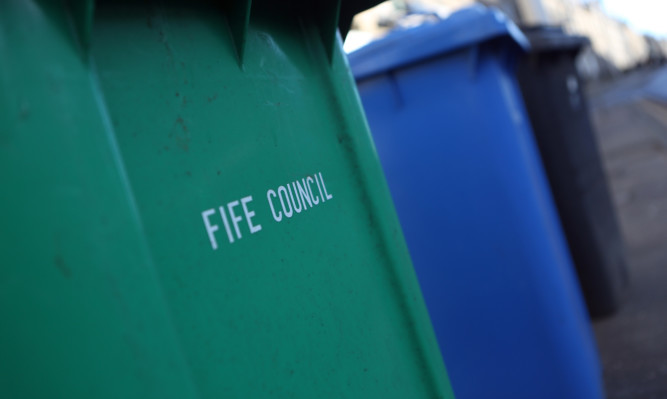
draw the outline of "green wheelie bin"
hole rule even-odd
[[[359,3],[290,1],[63,1],[5,0],[0,3],[0,206],[3,211],[0,245],[0,398],[69,398],[452,398],[451,390],[405,244],[337,34],[339,24],[345,28]]]

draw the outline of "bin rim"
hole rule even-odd
[[[436,55],[443,55],[462,48],[480,44],[497,38],[506,37],[523,51],[527,51],[531,48],[529,42],[519,28],[504,14],[497,9],[476,5],[456,12],[439,22],[432,24],[425,24],[415,28],[395,31],[379,41],[370,44],[348,55],[349,61],[354,77],[358,80],[411,64]]]

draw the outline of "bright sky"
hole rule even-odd
[[[622,20],[641,32],[655,35],[667,38],[667,0],[602,0],[603,7],[609,14]]]

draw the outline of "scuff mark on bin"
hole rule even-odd
[[[59,254],[57,254],[54,258],[54,263],[56,267],[64,277],[69,279],[70,278],[72,274],[71,270],[67,265],[65,262],[63,257]]]
[[[185,122],[180,115],[176,120],[175,124],[180,126],[183,134],[176,133],[175,137],[176,145],[184,151],[188,153],[189,149],[190,135],[189,130]]]

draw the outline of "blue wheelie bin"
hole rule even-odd
[[[518,58],[528,46],[524,36],[503,14],[479,6],[458,12],[442,22],[395,33],[348,56],[414,264],[457,399],[499,398],[524,399],[596,399],[604,397],[597,351],[585,306],[516,79],[515,69]]]

